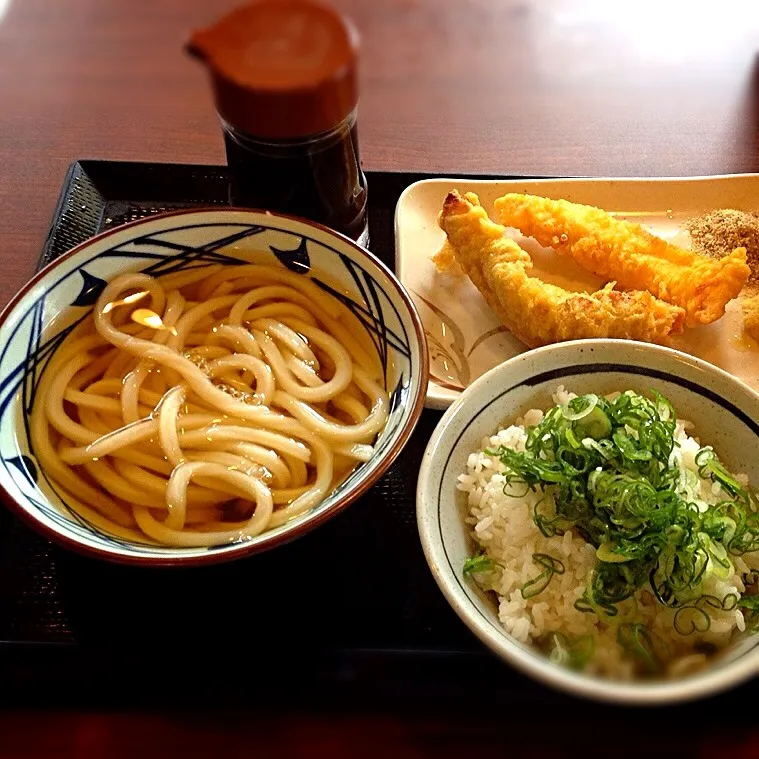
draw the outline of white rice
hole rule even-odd
[[[539,423],[543,416],[542,410],[532,409],[514,424],[481,441],[480,449],[469,455],[465,473],[458,477],[458,488],[467,495],[472,536],[488,556],[496,562],[496,570],[487,574],[488,588],[498,594],[500,621],[513,638],[525,644],[533,643],[549,632],[559,632],[569,636],[594,635],[596,651],[584,671],[629,681],[634,675],[634,665],[617,642],[617,625],[626,622],[642,623],[669,647],[668,676],[682,675],[705,665],[706,656],[693,650],[695,644],[707,642],[719,648],[727,644],[735,632],[745,630],[744,617],[739,609],[711,614],[711,627],[706,633],[683,636],[673,627],[674,611],[657,602],[649,589],[640,589],[633,598],[618,605],[618,614],[609,625],[600,621],[596,614],[580,612],[573,607],[584,591],[589,572],[596,562],[595,548],[571,531],[547,539],[533,522],[533,508],[543,492],[530,492],[516,496],[503,494],[505,465],[483,451],[503,446],[523,451],[526,439],[525,428]],[[712,575],[705,583],[704,592],[722,598],[731,593],[739,594],[745,590],[740,577],[752,566],[759,567],[759,555],[755,552],[733,560],[735,573],[729,581],[720,581]],[[565,568],[564,574],[554,574],[545,590],[530,598],[523,598],[520,587],[544,570],[532,559],[533,553],[544,553],[561,560]],[[697,440],[686,433],[691,423],[678,421],[675,437],[680,446],[673,455],[680,469],[698,473],[694,458],[701,446]],[[701,497],[706,504],[718,501],[719,486],[703,478],[700,483]],[[574,396],[560,385],[553,398],[555,404],[564,404]]]

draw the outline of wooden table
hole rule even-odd
[[[364,36],[360,128],[364,165],[369,169],[543,175],[690,175],[759,171],[759,13],[753,0],[727,0],[709,5],[641,0],[335,0],[357,23]],[[5,302],[32,273],[67,165],[79,158],[222,163],[222,142],[204,70],[181,51],[190,29],[209,22],[238,0],[13,0],[0,2],[0,155],[3,161],[0,185],[0,301]],[[59,756],[127,756],[145,731],[154,737],[146,746],[158,755],[242,755],[242,746],[282,745],[289,750],[305,746],[334,757],[366,755],[445,756],[480,752],[502,740],[496,722],[402,718],[388,704],[388,714],[286,718],[286,710],[261,721],[250,716],[201,721],[186,717],[70,714],[16,715],[0,723],[0,755],[23,756],[53,748],[55,739],[62,740]],[[705,756],[727,735],[733,738],[732,756],[755,755],[759,734],[746,724],[698,740]],[[541,731],[535,747],[523,736],[517,742],[520,750],[561,755],[567,746],[558,726]],[[644,732],[622,740],[611,735],[617,752],[640,747]],[[551,715],[542,715],[542,724],[551,728]],[[706,728],[694,725],[691,733],[700,735]]]
[[[724,0],[706,10],[689,11],[689,3],[638,0],[336,0],[338,5],[353,16],[364,36],[360,125],[364,164],[369,169],[557,175],[695,175],[759,170],[757,72],[759,49],[759,14],[751,0]],[[0,247],[5,253],[0,299],[3,303],[31,273],[67,164],[80,157],[214,163],[223,162],[223,148],[204,69],[181,51],[189,30],[209,22],[238,0],[149,0],[0,0],[0,7],[10,3],[0,24],[0,154],[3,160],[0,188]]]

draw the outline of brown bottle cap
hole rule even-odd
[[[188,43],[188,50],[207,64],[211,74],[217,111],[229,125],[259,137],[279,139],[303,137],[333,128],[353,110],[358,100],[357,77],[358,36],[351,24],[329,7],[307,0],[260,0],[235,10],[212,26],[195,32]]]

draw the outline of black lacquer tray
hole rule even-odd
[[[92,704],[102,706],[139,703],[209,705],[250,703],[271,709],[278,705],[413,706],[499,712],[506,706],[529,710],[549,704],[573,711],[588,705],[556,694],[512,671],[488,653],[450,610],[427,568],[417,535],[414,496],[419,463],[440,413],[426,410],[407,447],[386,475],[359,501],[321,528],[275,551],[217,567],[182,569],[138,569],[99,562],[55,547],[0,509],[0,703]],[[227,177],[224,167],[81,161],[70,166],[40,261],[40,267],[94,234],[123,223],[173,209],[227,204]],[[424,175],[369,172],[371,250],[392,268],[394,261],[394,208],[401,191]],[[721,697],[735,709],[738,695]]]

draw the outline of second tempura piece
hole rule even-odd
[[[446,198],[439,221],[455,253],[455,259],[505,326],[530,348],[565,340],[598,337],[624,338],[650,342],[662,342],[669,334],[681,332],[685,313],[682,309],[659,300],[647,292],[621,292],[614,290],[612,284],[593,294],[570,292],[529,275],[532,263],[528,254],[504,234],[506,228],[491,221],[473,193],[462,196],[454,190]],[[450,265],[450,255],[436,259],[437,267],[443,269]]]
[[[743,287],[750,273],[745,248],[737,248],[721,259],[715,260],[672,245],[650,233],[638,224],[617,219],[605,211],[594,207],[531,195],[511,193],[495,200],[496,215],[502,224],[519,229],[522,234],[536,239],[541,246],[554,248],[558,253],[570,255],[577,263],[600,277],[614,281],[624,290],[648,290],[656,297],[686,309],[686,326],[711,323],[724,315],[726,303],[737,296]]]

